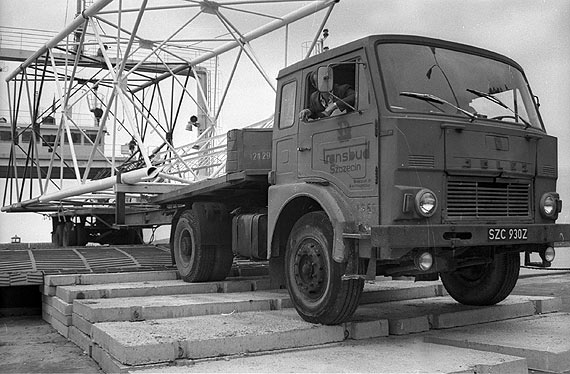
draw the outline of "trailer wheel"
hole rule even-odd
[[[336,263],[332,257],[333,228],[326,214],[321,211],[304,214],[295,224],[289,237],[285,260],[285,269],[287,284],[290,296],[297,311],[303,319],[309,322],[330,325],[342,323],[352,316],[358,305],[365,281],[359,279],[341,280],[346,264]]]
[[[195,213],[191,210],[186,210],[180,216],[176,225],[173,244],[176,265],[182,279],[187,282],[199,282],[209,280],[214,266],[215,252],[212,247],[202,245],[201,238],[200,222]]]
[[[63,236],[64,224],[62,223],[57,223],[55,227],[53,232],[52,233],[52,244],[56,246],[57,247],[62,247],[63,245]]]
[[[73,222],[65,222],[64,226],[63,224],[62,245],[64,247],[69,247],[77,245],[77,236],[75,228]]]
[[[518,279],[520,266],[520,256],[518,252],[510,252],[496,255],[493,263],[462,268],[452,272],[440,274],[443,285],[451,296],[457,301],[463,304],[480,306],[493,305],[505,299],[511,292],[515,286]]]

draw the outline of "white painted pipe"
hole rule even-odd
[[[84,23],[86,19],[98,13],[102,9],[114,0],[99,0],[84,11],[59,33],[51,39],[31,56],[24,61],[19,67],[6,77],[5,81],[8,82],[15,77],[38,58],[46,53],[49,49],[54,47],[65,38]]]
[[[55,192],[43,195],[33,199],[21,202],[2,208],[3,211],[20,208],[35,204],[59,200],[70,197],[76,197],[83,194],[99,191],[102,191],[113,187],[117,182],[117,176],[112,176],[102,179],[93,181],[77,186],[68,188]],[[121,183],[130,184],[135,184],[142,181],[156,178],[161,171],[155,166],[147,168],[139,169],[121,174]]]

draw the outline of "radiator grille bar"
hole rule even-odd
[[[447,183],[447,218],[457,220],[484,218],[529,218],[531,213],[530,200],[531,192],[530,183],[510,182],[495,182],[471,180],[472,181],[458,180],[449,180]]]

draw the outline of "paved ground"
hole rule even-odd
[[[76,346],[61,336],[49,325],[42,320],[40,316],[0,318],[0,373],[83,373],[87,374],[96,373],[102,373],[98,366]],[[563,299],[562,311],[570,312],[570,272],[558,272],[523,269],[518,283],[513,293],[521,295],[558,296]],[[554,266],[562,268],[570,268],[570,248],[560,248],[557,255],[558,259]],[[320,371],[317,367],[311,371]]]

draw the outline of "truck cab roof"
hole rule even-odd
[[[489,58],[503,62],[513,66],[520,70],[524,74],[522,67],[512,59],[498,53],[481,48],[456,42],[416,35],[398,34],[379,34],[377,35],[371,35],[340,46],[325,51],[319,54],[303,60],[282,69],[278,75],[278,79],[305,68],[311,66],[319,65],[319,63],[329,60],[335,56],[339,56],[367,46],[373,46],[378,43],[403,43],[427,45],[431,45],[464,52]]]

